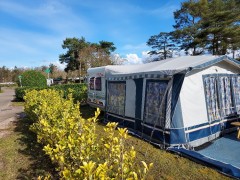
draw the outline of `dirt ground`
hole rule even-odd
[[[15,97],[15,93],[13,88],[8,88],[4,87],[3,89],[2,87],[3,93],[0,93],[0,138],[1,138],[11,133],[11,130],[9,129],[11,126],[13,122],[17,120],[19,116],[23,116],[23,107],[21,106],[15,106],[11,103],[14,101]]]

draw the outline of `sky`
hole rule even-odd
[[[114,53],[127,60],[131,63],[141,63],[151,48],[146,45],[147,40],[153,35],[163,32],[168,32],[174,29],[172,26],[174,23],[173,12],[180,8],[182,0],[0,0],[0,67],[5,66],[9,68],[18,67],[25,67],[32,68],[44,65],[48,66],[50,62],[64,69],[64,65],[59,64],[59,55],[67,51],[62,48],[63,40],[74,37],[79,38],[84,37],[88,42],[97,43],[102,40],[113,42],[116,48]]]

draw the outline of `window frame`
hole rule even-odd
[[[95,77],[94,80],[94,89],[97,91],[102,91],[102,78],[100,77]],[[97,86],[97,81],[99,78],[100,85]],[[98,88],[99,87],[101,88]]]
[[[90,77],[89,80],[89,89],[91,90],[98,91],[102,91],[102,77]],[[99,82],[101,82],[98,84],[101,84],[97,86],[96,83],[99,78]]]

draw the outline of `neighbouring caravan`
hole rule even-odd
[[[101,82],[105,89],[103,93],[103,106],[105,110],[105,120],[118,122],[120,126],[126,127],[137,135],[152,142],[169,146],[183,146],[196,147],[219,137],[222,132],[233,130],[230,124],[233,121],[240,121],[240,63],[226,56],[182,56],[184,57],[173,58],[146,64],[119,66],[109,66],[101,67],[103,78]],[[95,80],[90,81],[94,76],[94,80],[97,76],[91,75],[89,70],[89,84],[93,83],[93,89],[96,89],[94,84]],[[94,97],[96,91],[89,90],[90,96]]]
[[[97,107],[103,110],[104,110],[105,106],[106,97],[105,78],[105,67],[95,67],[97,68],[92,68],[88,69],[87,73],[88,91],[88,96],[87,103],[92,106],[95,107]]]

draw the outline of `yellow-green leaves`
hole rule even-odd
[[[38,142],[42,143],[44,146],[43,150],[49,155],[52,161],[58,165],[57,169],[61,178],[64,179],[103,179],[144,179],[152,164],[148,165],[142,161],[143,167],[142,169],[136,169],[135,159],[136,155],[135,147],[127,148],[125,144],[128,137],[128,132],[126,128],[117,128],[118,124],[113,122],[107,124],[104,130],[108,135],[101,139],[101,141],[97,138],[96,127],[97,118],[100,113],[99,109],[95,112],[95,116],[88,119],[83,119],[80,114],[79,108],[79,104],[75,104],[71,94],[69,95],[67,99],[62,98],[61,92],[48,89],[49,90],[35,91],[29,91],[25,97],[25,111],[34,123],[31,127],[31,130],[37,133]]]

